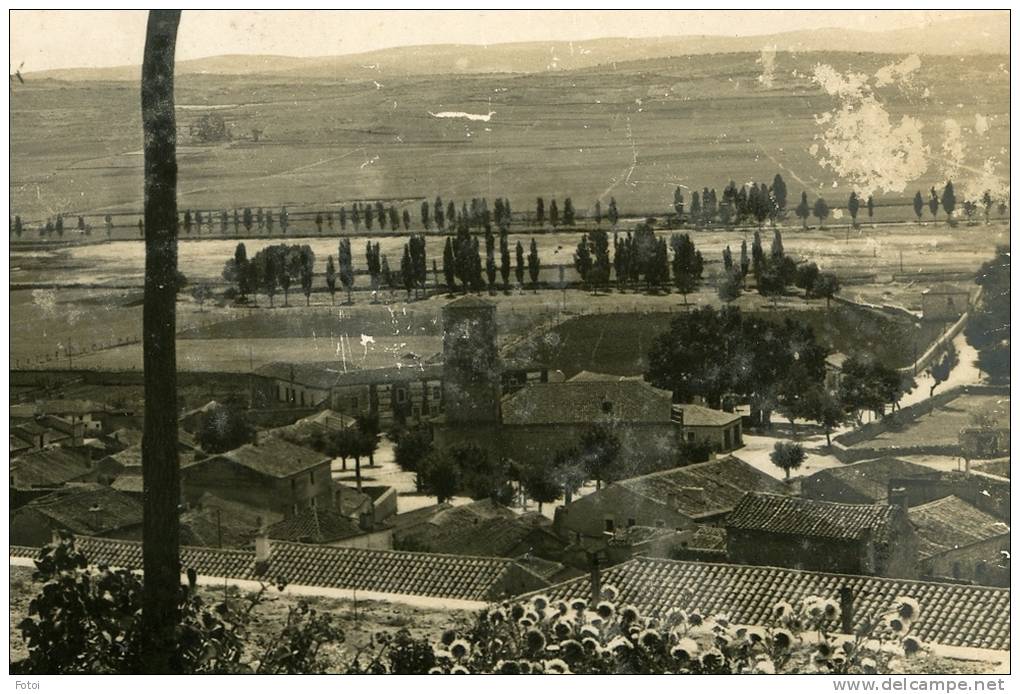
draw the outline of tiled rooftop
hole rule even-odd
[[[535,531],[548,528],[551,524],[549,520],[537,513],[520,515],[489,500],[482,500],[468,504],[442,510],[418,525],[404,528],[397,535],[401,540],[412,539],[416,549],[426,549],[431,552],[465,555],[492,556],[511,556],[515,548]]]
[[[31,501],[16,512],[35,511],[49,518],[70,531],[82,534],[101,534],[142,524],[142,504],[134,498],[104,485],[92,484],[67,486]]]
[[[864,533],[871,532],[876,540],[884,540],[887,536],[889,526],[898,507],[884,505],[852,504],[818,501],[771,494],[747,493],[725,520],[727,529],[753,530],[762,532],[823,538],[856,540],[861,538]]]
[[[679,404],[673,406],[673,410],[682,412],[682,421],[685,426],[725,426],[740,420],[741,416],[735,413],[717,410],[694,404]]]
[[[618,421],[629,422],[669,422],[671,411],[671,393],[654,388],[643,381],[628,380],[624,381],[583,380],[558,383],[532,383],[502,399],[503,424],[524,424],[589,423]]]
[[[257,445],[247,444],[231,451],[213,456],[193,464],[196,466],[214,464],[218,461],[225,459],[264,475],[281,478],[285,478],[328,462],[328,457],[311,449],[296,445],[275,437],[263,437]]]
[[[854,492],[875,502],[884,501],[888,496],[888,484],[890,479],[915,477],[933,473],[931,468],[891,457],[884,457],[877,459],[821,470],[813,474],[804,488],[810,488],[810,482],[815,479],[821,480],[832,478]]]
[[[795,602],[809,596],[839,599],[839,588],[848,586],[855,595],[855,626],[866,617],[875,616],[889,609],[897,597],[906,596],[916,599],[920,606],[920,614],[912,630],[923,642],[945,645],[1000,650],[1010,650],[1010,594],[1008,589],[811,572],[780,568],[679,561],[640,557],[602,571],[602,585],[612,584],[620,591],[619,604],[632,604],[646,614],[658,615],[673,607],[696,609],[706,614],[726,613],[734,624],[768,625],[772,606],[779,601]],[[540,591],[554,599],[590,598],[590,578],[586,575]]]
[[[614,483],[659,504],[672,505],[691,518],[715,515],[729,511],[738,503],[745,492],[750,490],[781,493],[786,491],[783,483],[756,469],[733,455],[711,461],[663,471],[624,480]]]
[[[269,528],[269,535],[274,539],[324,544],[365,534],[357,524],[337,511],[329,508],[306,508],[296,515],[280,521]]]
[[[271,558],[265,573],[257,574],[254,551],[192,547],[181,547],[182,569],[194,568],[199,575],[240,580],[282,580],[295,585],[482,602],[503,598],[504,582],[511,573],[527,573],[526,591],[544,585],[539,577],[507,558],[475,557],[312,545],[273,540]],[[75,542],[91,563],[131,569],[142,569],[142,543],[91,537],[78,537]],[[36,558],[38,549],[10,546],[10,557]]]
[[[915,528],[919,543],[918,553],[921,560],[946,552],[1010,533],[1009,526],[955,496],[950,496],[927,503],[908,509],[908,515]]]
[[[91,472],[84,457],[64,448],[54,447],[25,454],[10,463],[10,475],[13,479],[13,486],[21,488],[54,486],[87,477]]]

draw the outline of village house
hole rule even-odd
[[[142,503],[101,484],[73,484],[32,500],[12,513],[10,517],[10,544],[39,547],[49,543],[57,531],[64,531],[75,534],[126,539],[141,539],[142,523]]]
[[[1010,502],[1011,498],[1011,487],[1008,479],[975,471],[937,471],[930,475],[889,479],[890,493],[902,497],[906,506],[910,508],[950,496],[955,496],[984,512],[1008,524],[1011,516]]]
[[[514,380],[517,389],[508,386],[507,373],[510,368],[499,355],[495,304],[476,297],[463,297],[443,306],[444,343],[443,362],[443,415],[432,419],[434,444],[442,449],[473,444],[522,465],[547,464],[556,453],[573,448],[594,425],[609,430],[619,441],[618,476],[628,477],[680,464],[684,430],[674,412],[671,393],[652,386],[639,377],[626,377],[583,371],[566,381],[550,377],[544,370],[527,373],[527,378]],[[720,420],[715,420],[701,435],[718,438],[720,448],[733,448],[741,438],[739,416],[720,413]]]
[[[55,416],[72,424],[81,424],[85,435],[93,436],[103,432],[105,419],[110,412],[110,408],[105,404],[87,400],[63,399],[41,400],[35,403],[11,406],[9,415],[13,419],[33,419],[49,415]]]
[[[17,491],[31,492],[40,489],[52,489],[71,482],[90,481],[96,477],[96,471],[88,455],[78,450],[61,447],[52,447],[29,452],[12,461],[9,467],[9,486],[12,493],[12,505]],[[39,495],[30,492],[29,496]]]
[[[955,321],[969,310],[972,297],[973,286],[965,286],[947,282],[936,284],[923,291],[921,295],[923,321],[939,321],[949,323]]]
[[[917,576],[917,540],[904,507],[900,505],[850,504],[818,501],[764,493],[751,492],[745,495],[725,520],[728,561],[738,564],[780,566],[805,570],[905,578]]]
[[[921,577],[935,580],[963,581],[987,585],[1009,586],[1010,529],[1008,525],[955,496],[949,496],[908,509],[908,514],[917,534]]]
[[[852,632],[870,620],[896,606],[898,598],[909,597],[917,601],[920,611],[909,632],[927,645],[1002,651],[1010,651],[1010,589],[797,570],[771,566],[756,566],[638,557],[599,572],[600,586],[614,586],[620,593],[618,604],[634,605],[642,615],[661,618],[681,604],[686,611],[703,615],[726,614],[731,624],[766,627],[774,625],[773,607],[781,601],[796,605],[807,597],[835,600],[841,606],[841,631]],[[592,576],[588,574],[541,590],[552,602],[593,599]]]
[[[556,531],[572,539],[578,537],[600,538],[622,532],[633,526],[646,526],[682,530],[691,528],[698,523],[720,524],[749,490],[782,494],[787,490],[784,484],[733,456],[728,456],[711,461],[658,472],[614,482],[593,493],[556,510]]]
[[[694,445],[708,445],[712,451],[719,453],[727,453],[743,446],[742,429],[742,419],[740,414],[721,411],[695,404],[679,404],[672,407],[673,419],[680,424],[685,442]]]
[[[375,525],[370,515],[363,516],[360,522],[352,520],[334,508],[317,506],[300,509],[297,514],[281,520],[268,528],[268,535],[271,539],[341,547],[355,547],[373,549],[392,549],[394,545],[393,540],[393,530],[383,525]]]
[[[335,506],[334,489],[330,468],[330,458],[310,449],[298,446],[275,437],[266,437],[257,444],[247,444],[231,451],[211,456],[182,466],[181,475],[183,493],[186,502],[193,503],[206,493],[254,507],[275,511],[286,517],[297,515],[302,508],[321,506],[326,507]]]
[[[551,522],[544,516],[535,512],[519,514],[489,499],[484,499],[467,504],[440,510],[419,523],[401,527],[394,536],[395,548],[447,554],[513,557],[531,555],[558,562],[565,544],[551,529]]]
[[[826,356],[825,361],[824,388],[830,392],[838,392],[842,379],[842,368],[848,357],[845,353],[835,352]]]
[[[255,400],[269,406],[280,403],[293,407],[310,408],[326,407],[346,417],[375,416],[385,425],[398,421],[419,421],[424,417],[442,412],[441,368],[433,364],[412,363],[405,366],[344,371],[334,362],[302,364],[297,363],[275,362],[260,367],[254,372],[256,393]]]
[[[888,503],[890,480],[934,475],[935,471],[931,468],[890,457],[877,459],[823,469],[801,480],[801,496],[807,499],[855,504],[865,504]]]

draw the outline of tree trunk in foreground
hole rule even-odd
[[[180,10],[154,10],[149,12],[142,69],[141,88],[145,176],[144,187],[145,273],[143,315],[143,352],[145,415],[142,446],[144,502],[143,543],[144,586],[142,615],[144,638],[141,666],[144,673],[157,674],[172,672],[180,583],[178,503],[180,488],[177,447],[177,412],[175,330],[176,273],[177,269],[176,134],[173,86],[175,46]]]

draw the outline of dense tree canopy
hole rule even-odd
[[[816,340],[811,327],[787,318],[780,323],[744,314],[736,307],[726,307],[719,311],[711,307],[704,307],[676,316],[667,332],[656,338],[649,353],[649,365],[645,378],[655,386],[672,391],[679,402],[689,402],[696,396],[704,397],[712,407],[719,407],[724,396],[731,394],[747,398],[755,408],[772,410],[779,384],[796,369],[807,383],[820,383],[824,377],[826,351]]]

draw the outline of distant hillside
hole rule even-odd
[[[691,36],[627,39],[611,38],[572,42],[543,42],[478,45],[432,45],[389,48],[360,54],[304,58],[268,55],[224,55],[178,62],[177,74],[221,74],[225,75],[284,74],[299,78],[362,78],[429,74],[530,73],[588,68],[611,63],[673,56],[760,51],[763,47],[775,47],[778,51],[795,53],[840,50],[869,53],[927,54],[931,55],[996,54],[1009,55],[1009,27],[1008,14],[1003,19],[980,16],[929,24],[922,28],[870,32],[833,29],[805,30],[749,37]],[[137,80],[141,71],[139,65],[107,68],[40,71],[25,76],[73,81],[112,81]]]

